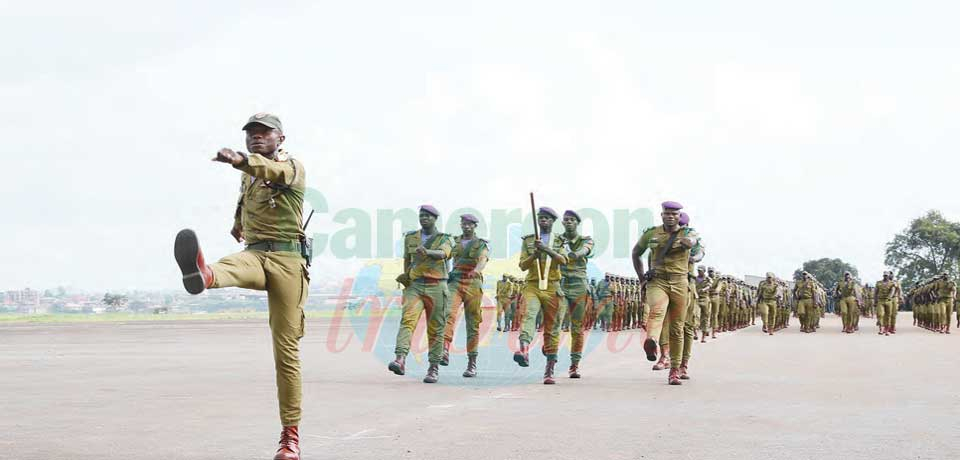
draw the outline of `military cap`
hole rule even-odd
[[[690,218],[688,214],[684,212],[681,212],[679,216],[679,222],[678,220],[679,225],[688,225],[690,220]]]
[[[551,217],[555,220],[559,217],[556,211],[549,207],[540,207],[538,210],[538,215],[541,214],[545,214]]]
[[[469,214],[464,214],[459,217],[463,221],[470,222],[476,224],[480,223],[478,219],[475,215],[467,213]]]
[[[572,210],[566,210],[563,215],[564,217],[571,216],[577,219],[578,222],[582,222],[582,220],[578,213]]]
[[[247,123],[243,126],[242,130],[247,130],[252,124],[259,124],[269,128],[276,129],[282,132],[283,130],[281,121],[276,115],[262,112],[253,115],[249,118]]]
[[[435,207],[431,205],[427,204],[425,204],[420,206],[419,211],[422,212],[426,212],[434,216],[435,217],[439,217],[439,213]]]
[[[706,267],[701,265],[697,267],[698,271],[705,271],[706,269]]]
[[[773,272],[767,272],[766,275],[767,277],[774,278],[775,276]]]
[[[661,204],[661,205],[664,210],[670,209],[671,210],[678,210],[683,209],[683,207],[680,203],[673,201],[666,201]]]

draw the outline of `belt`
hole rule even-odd
[[[260,242],[246,245],[246,250],[255,250],[269,252],[295,252],[299,253],[301,250],[300,242],[290,241],[260,241]]]
[[[656,271],[654,271],[654,278],[666,280],[680,280],[689,278],[687,273],[667,273]]]
[[[434,285],[438,284],[442,281],[447,281],[444,279],[438,279],[423,277],[419,277],[415,279],[412,281],[430,285]]]

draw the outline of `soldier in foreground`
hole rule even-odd
[[[892,319],[896,314],[896,285],[892,278],[892,272],[884,271],[882,280],[876,283],[875,288],[877,318],[880,325],[879,335],[889,335],[893,333],[892,326]]]
[[[844,273],[844,277],[837,285],[835,289],[835,297],[839,300],[838,304],[842,319],[843,329],[843,333],[855,333],[857,317],[859,316],[860,297],[855,280],[852,277],[852,273],[848,271]]]
[[[579,366],[584,346],[584,327],[583,322],[586,312],[589,293],[589,286],[587,280],[587,259],[591,257],[594,244],[591,237],[580,235],[578,229],[581,222],[580,216],[574,210],[568,210],[563,213],[562,224],[565,231],[556,237],[556,245],[561,248],[561,253],[565,255],[566,263],[560,266],[561,276],[561,289],[565,297],[567,312],[566,316],[570,318],[571,346],[571,363],[568,373],[569,377],[576,379],[580,378]]]
[[[467,369],[462,373],[463,377],[471,378],[477,376],[477,364],[479,337],[479,328],[482,321],[483,271],[487,263],[489,251],[487,240],[476,236],[475,230],[479,221],[477,217],[471,214],[463,214],[461,218],[462,235],[455,237],[450,257],[454,265],[449,275],[449,281],[453,287],[444,335],[444,348],[440,364],[445,366],[449,364],[449,349],[452,343],[456,326],[461,308],[465,313],[465,327],[467,335],[467,342],[466,346],[468,359]]]
[[[566,256],[560,253],[561,245],[551,231],[558,216],[552,208],[542,207],[537,211],[538,235],[528,235],[523,238],[519,265],[520,269],[527,272],[522,294],[526,304],[523,322],[520,334],[520,348],[514,355],[514,361],[523,368],[529,366],[529,346],[536,334],[535,322],[538,314],[543,313],[543,344],[542,351],[547,360],[543,380],[543,384],[556,384],[554,376],[559,338],[555,327],[563,295],[560,285],[561,274],[560,267],[568,262]],[[539,286],[541,273],[547,281],[546,289],[541,290]],[[549,257],[551,262],[548,267],[546,262]]]
[[[405,359],[410,349],[412,336],[421,315],[426,311],[427,323],[427,335],[429,347],[429,365],[427,374],[423,380],[424,384],[438,382],[439,366],[443,354],[444,332],[446,323],[449,292],[447,284],[448,274],[446,268],[446,261],[450,256],[452,249],[451,235],[439,232],[435,225],[440,213],[432,205],[422,205],[419,210],[419,218],[421,229],[406,233],[404,237],[404,271],[397,279],[404,287],[402,297],[402,316],[397,335],[395,353],[397,358],[388,365],[388,369],[398,375],[405,375]]]
[[[776,319],[778,312],[778,306],[780,294],[780,287],[773,273],[768,271],[765,280],[761,281],[758,288],[759,304],[759,308],[763,326],[763,331],[772,336],[776,328]]]
[[[275,460],[300,460],[299,433],[302,391],[299,341],[304,335],[304,305],[309,288],[308,251],[302,225],[302,210],[305,187],[305,167],[279,148],[285,139],[280,119],[274,115],[261,113],[251,117],[243,127],[249,154],[225,148],[219,150],[213,160],[230,165],[241,173],[241,195],[238,201],[230,234],[239,242],[246,242],[246,250],[225,257],[212,264],[206,264],[195,233],[187,228],[179,232],[175,241],[175,258],[182,272],[184,286],[189,293],[198,294],[207,289],[233,287],[267,291],[268,304],[282,432]]]
[[[644,342],[644,350],[649,361],[656,361],[658,357],[658,340],[666,318],[670,327],[671,367],[667,380],[670,385],[681,385],[679,368],[682,360],[683,344],[683,325],[687,304],[688,262],[692,248],[696,243],[697,235],[691,229],[681,229],[679,225],[679,213],[683,206],[678,203],[669,201],[662,203],[662,225],[648,229],[643,234],[632,251],[632,260],[636,274],[643,279],[646,289],[646,303],[648,311],[647,328],[647,337]],[[649,259],[650,271],[644,270],[643,255],[650,249]]]

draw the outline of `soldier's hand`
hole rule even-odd
[[[568,252],[566,256],[568,261],[572,261],[578,258],[575,252]]]
[[[546,247],[543,242],[542,240],[535,240],[534,243],[535,249],[537,249],[539,251],[543,251]]]
[[[221,162],[226,163],[233,165],[238,165],[243,161],[244,157],[240,154],[228,148],[223,148],[218,151],[216,155],[212,160],[213,161]]]
[[[230,233],[238,243],[243,241],[242,232],[241,228],[237,226],[236,226],[231,229]]]
[[[416,253],[421,256],[426,256],[427,254],[427,250],[423,245],[416,247]]]
[[[688,237],[684,237],[679,239],[679,243],[685,248],[688,249],[692,248],[694,244],[692,239]]]

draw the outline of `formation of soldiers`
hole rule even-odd
[[[949,273],[943,273],[938,276],[920,283],[909,291],[907,296],[913,307],[914,325],[939,333],[950,334],[951,317],[956,301],[957,287],[955,282],[949,278]],[[960,327],[960,312],[958,312],[958,327]]]
[[[497,281],[495,298],[497,305],[496,319],[497,323],[497,331],[517,331],[519,327],[520,323],[522,303],[522,291],[523,281],[511,274],[503,274],[501,280]]]
[[[606,273],[601,284],[607,287],[602,296],[598,296],[598,304],[602,306],[600,320],[600,327],[603,331],[612,332],[644,328],[644,321],[642,302],[642,290],[640,279]]]

